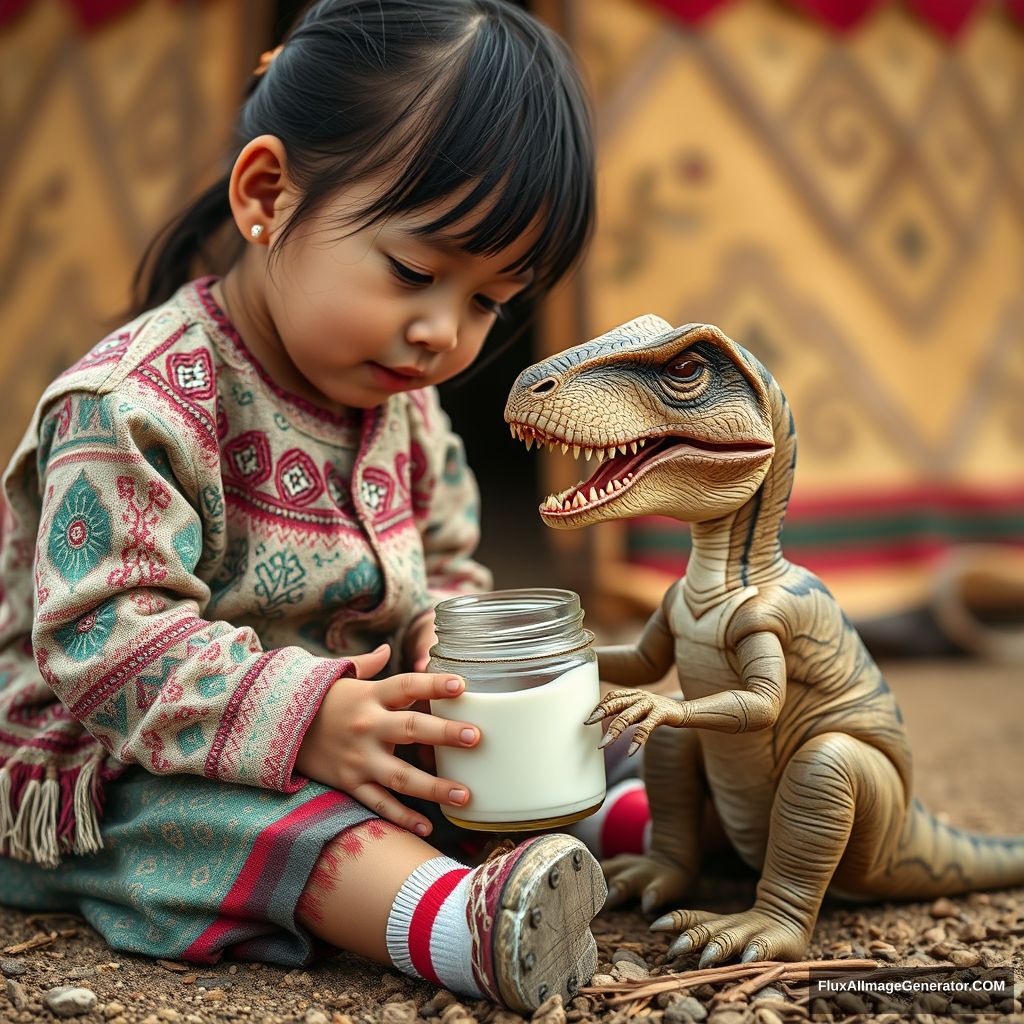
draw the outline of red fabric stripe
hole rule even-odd
[[[239,920],[248,920],[248,915],[243,912],[248,895],[256,884],[279,835],[293,827],[328,812],[339,803],[346,803],[351,799],[340,792],[331,791],[305,803],[264,830],[256,840],[245,864],[222,902],[219,915],[181,956],[187,960],[199,962],[212,962],[218,949],[218,937],[236,926]]]
[[[430,939],[434,923],[444,902],[459,883],[470,872],[468,868],[450,870],[430,885],[419,901],[413,914],[408,935],[408,944],[411,961],[417,973],[427,980],[440,987],[444,987],[444,983],[437,975],[434,969],[430,952]]]
[[[946,487],[941,485],[922,484],[917,486],[882,492],[859,491],[839,493],[821,497],[805,497],[796,491],[790,504],[787,518],[800,518],[809,516],[833,514],[841,517],[855,511],[875,511],[879,512],[909,510],[929,511],[938,508],[968,511],[977,510],[1017,509],[1024,505],[1024,487],[975,489]]]
[[[600,841],[603,858],[610,858],[625,853],[642,854],[644,834],[647,824],[650,819],[650,812],[646,789],[642,787],[637,787],[624,794],[609,808],[602,824]]]

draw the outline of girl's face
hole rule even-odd
[[[531,244],[532,232],[495,256],[471,255],[440,238],[423,239],[414,235],[414,228],[431,222],[457,202],[457,197],[430,209],[399,216],[357,231],[343,221],[346,214],[362,206],[375,184],[371,182],[343,192],[322,211],[302,222],[267,263],[264,296],[280,349],[290,367],[279,367],[287,376],[294,370],[317,396],[337,405],[366,408],[381,404],[393,393],[441,383],[472,364],[503,307],[529,283],[533,272],[515,273],[508,269]],[[464,222],[452,226],[453,235],[466,227]]]

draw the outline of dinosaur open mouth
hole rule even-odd
[[[613,501],[639,478],[661,463],[687,452],[695,456],[711,456],[717,459],[763,458],[771,453],[772,446],[759,441],[716,443],[681,435],[665,434],[653,437],[640,438],[609,446],[585,446],[568,443],[533,426],[510,423],[512,436],[525,442],[528,448],[547,445],[550,450],[572,451],[574,458],[597,459],[600,468],[586,481],[582,481],[560,493],[549,495],[539,508],[542,515],[561,516]]]

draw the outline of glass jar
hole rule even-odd
[[[441,602],[436,609],[437,644],[431,649],[429,671],[463,676],[467,687],[457,698],[431,701],[432,714],[477,725],[482,737],[473,749],[435,746],[438,775],[466,784],[470,791],[469,803],[459,808],[441,806],[446,818],[464,828],[487,831],[532,831],[558,827],[581,819],[599,809],[606,793],[601,725],[583,725],[601,698],[593,632],[582,628],[583,613],[577,593],[556,589],[521,589],[462,596]]]

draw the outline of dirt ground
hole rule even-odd
[[[275,1024],[284,1021],[308,1024],[458,1024],[474,1020],[487,1024],[517,1024],[522,1019],[481,1001],[463,1000],[347,954],[296,972],[257,964],[226,964],[202,969],[115,953],[80,918],[37,917],[0,909],[0,969],[6,977],[7,999],[0,993],[0,1023],[19,1024],[57,1019],[43,999],[57,985],[84,988],[95,996],[94,1008],[72,1019],[88,1024],[202,1024],[235,1021]],[[927,806],[957,825],[986,833],[1024,833],[1024,803],[1020,789],[1024,766],[1024,681],[1021,671],[960,661],[943,663],[891,663],[884,668],[903,709],[915,754],[916,792]],[[1013,968],[1018,998],[981,996],[959,1019],[1023,1019],[1020,1000],[1024,969],[1024,887],[928,903],[855,906],[826,903],[808,953],[808,959],[871,958],[884,967],[951,964],[982,970]],[[613,1002],[614,992],[581,993],[565,1008],[556,999],[533,1016],[544,1024],[590,1021],[625,1024],[636,1016],[652,1024],[683,1024],[707,1019],[712,1024],[782,1024],[806,1019],[825,1007],[808,1001],[800,984],[756,982],[726,1002],[718,994],[738,982],[685,987],[686,978],[668,978],[651,998]],[[693,957],[664,963],[671,935],[650,933],[640,912],[607,912],[594,922],[601,955],[596,987],[648,984],[669,972],[689,971],[695,966]],[[752,899],[755,880],[736,860],[718,853],[688,905],[722,911],[743,909]],[[885,1021],[904,1019],[906,1007],[847,992],[833,1009],[837,1019]],[[914,1006],[916,1022],[947,1018],[926,1001]],[[19,952],[10,949],[41,933],[57,935],[45,945]]]

